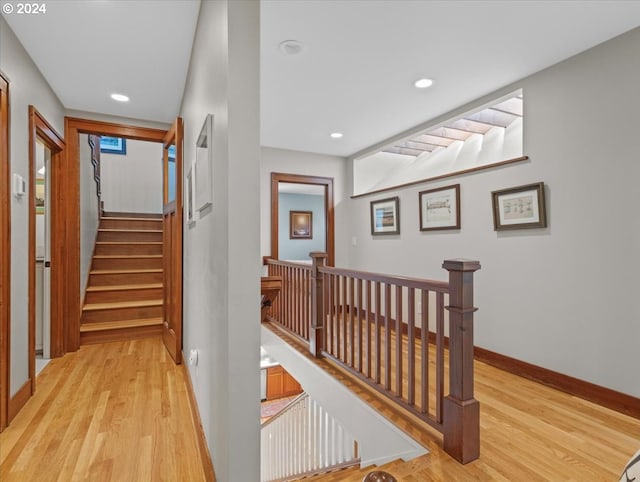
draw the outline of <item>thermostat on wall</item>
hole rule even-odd
[[[24,178],[18,174],[14,173],[13,176],[13,194],[17,197],[22,197],[26,192],[26,182]]]

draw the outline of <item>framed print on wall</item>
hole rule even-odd
[[[530,184],[492,192],[492,196],[494,227],[495,231],[505,230],[535,228],[543,228],[547,226],[544,186],[543,182]]]
[[[100,152],[103,153],[126,155],[126,139],[122,138],[105,136],[100,136]]]
[[[461,225],[460,216],[460,184],[457,184],[420,192],[419,195],[420,217],[420,231],[456,229],[460,229]]]
[[[213,187],[213,124],[214,118],[212,114],[207,114],[196,143],[195,189],[195,204],[197,211],[202,211],[206,208],[212,205]]]
[[[190,166],[187,174],[185,178],[185,204],[184,208],[187,215],[187,225],[190,227],[194,226],[196,221],[195,210],[195,166],[197,165],[193,161]]]
[[[374,235],[400,234],[399,205],[399,198],[396,197],[384,199],[370,202],[371,230],[371,234]]]
[[[289,218],[290,232],[290,239],[312,239],[312,211],[295,211],[291,210]]]

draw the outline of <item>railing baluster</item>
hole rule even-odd
[[[355,327],[354,319],[355,321],[355,303],[354,298],[355,294],[354,285],[354,278],[349,277],[349,325],[348,323],[349,339],[350,355],[349,360],[351,368],[354,367],[355,353],[355,346],[354,341]]]
[[[409,405],[415,405],[415,290],[412,288],[408,288],[408,314],[407,341],[408,345],[407,376],[408,390],[407,395]]]
[[[339,359],[340,357],[340,281],[339,277],[334,275],[333,292],[334,314],[335,322],[335,328],[333,332],[333,356]]]
[[[374,332],[375,337],[376,375],[375,383],[380,384],[381,380],[381,361],[382,357],[381,346],[381,326],[380,322],[381,308],[381,289],[380,282],[375,281],[375,286],[375,334]]]
[[[437,293],[436,298],[436,420],[441,424],[443,419],[442,412],[442,404],[444,389],[444,293]]]
[[[390,328],[391,312],[391,286],[389,283],[385,283],[385,318],[384,322],[385,338],[385,390],[391,390],[391,332]]]
[[[402,333],[402,297],[402,286],[398,285],[396,287],[396,296],[395,300],[396,304],[396,321],[395,325],[396,339],[396,395],[401,398],[403,391],[403,366]]]
[[[347,281],[346,277],[341,277],[342,289],[342,301],[341,305],[342,309],[342,320],[341,318],[342,326],[342,361],[347,362],[347,344],[348,340],[347,335]]]
[[[422,402],[421,409],[421,413],[425,414],[428,413],[429,403],[428,393],[429,385],[429,365],[429,344],[428,340],[429,332],[428,318],[429,310],[429,292],[426,290],[421,290],[421,307],[422,311],[421,316],[421,398]]]
[[[324,344],[324,350],[331,353],[330,337],[331,331],[331,286],[330,275],[323,274],[324,282],[324,290],[323,297],[325,305],[324,314],[323,314],[325,321]]]
[[[371,309],[371,281],[367,279],[366,284],[366,295],[365,299],[366,309],[364,319],[365,317],[364,326],[365,324],[366,342],[366,374],[367,378],[371,378],[371,360],[372,356],[371,345],[371,331],[370,318],[372,310]]]
[[[289,322],[289,313],[291,305],[290,292],[290,269],[287,265],[284,269],[285,276],[283,282],[283,289],[285,297],[285,301],[283,317],[282,321],[284,326],[290,329]]]
[[[362,329],[363,307],[363,302],[362,298],[363,294],[362,287],[362,280],[358,278],[357,283],[357,303],[358,307],[356,313],[355,313],[357,321],[356,325],[357,331],[358,359],[358,370],[363,373],[363,336]]]

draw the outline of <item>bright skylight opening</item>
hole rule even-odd
[[[460,118],[448,122],[436,128],[429,129],[414,137],[397,142],[383,149],[384,152],[423,157],[440,150],[445,149],[455,141],[465,141],[474,134],[485,135],[494,128],[506,129],[513,122],[523,117],[523,99],[521,93],[495,104],[482,110],[467,114]]]
[[[129,102],[129,97],[125,95],[116,93],[112,93],[114,94],[111,94],[111,98],[116,101],[121,102]]]

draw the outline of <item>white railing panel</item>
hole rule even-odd
[[[264,482],[290,479],[303,474],[321,473],[339,466],[359,463],[355,440],[342,425],[327,412],[324,408],[305,393],[299,397],[281,412],[263,425],[261,432],[261,480]]]

